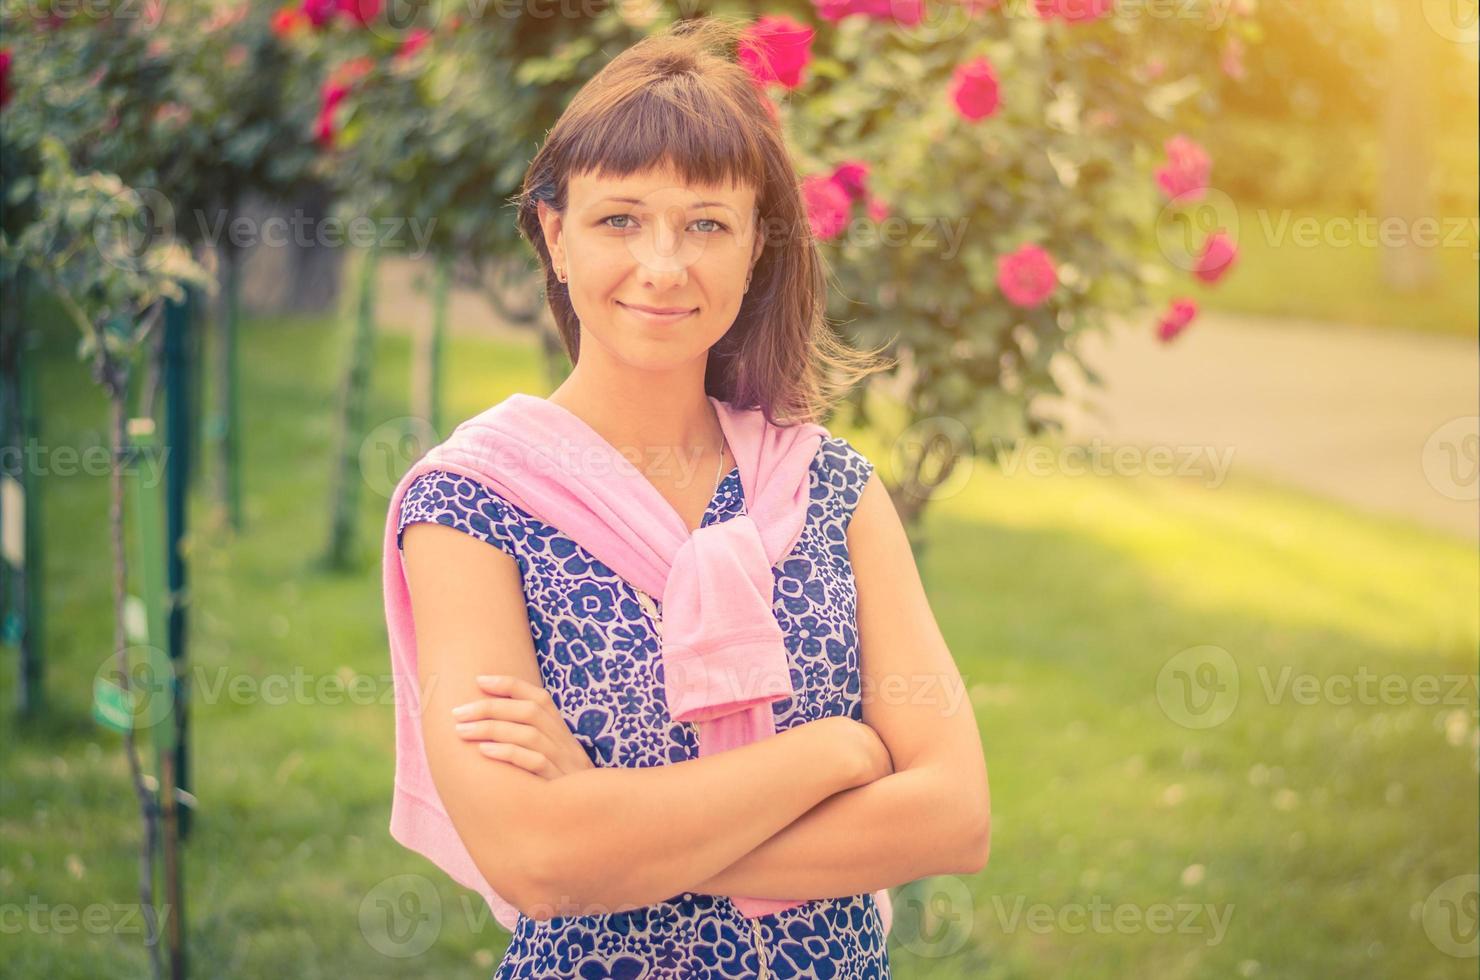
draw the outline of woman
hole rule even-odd
[[[826,437],[809,465],[805,522],[792,551],[770,569],[794,696],[770,704],[776,735],[701,759],[695,726],[668,715],[660,666],[661,608],[573,541],[473,478],[435,470],[418,475],[401,496],[396,528],[414,617],[426,762],[457,833],[485,879],[520,910],[498,977],[888,977],[884,916],[874,892],[933,874],[978,872],[988,853],[989,796],[977,722],[929,606],[900,521],[872,464],[842,438]],[[825,273],[810,235],[795,170],[763,98],[733,59],[736,27],[712,20],[688,22],[624,51],[578,93],[530,165],[520,202],[520,224],[546,268],[548,299],[574,369],[545,405],[633,463],[693,532],[746,512],[745,492],[711,397],[783,425],[814,421],[877,361],[832,341],[823,322]],[[732,896],[799,901],[775,914],[744,915]]]

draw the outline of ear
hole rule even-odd
[[[555,266],[559,267],[565,265],[565,258],[563,254],[563,215],[549,206],[547,202],[542,200],[537,202],[537,214],[541,225],[546,247]]]

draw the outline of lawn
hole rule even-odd
[[[1189,478],[1005,475],[979,467],[962,490],[932,507],[924,572],[942,628],[972,689],[992,778],[995,840],[988,869],[969,880],[938,879],[899,894],[891,952],[896,977],[1473,977],[1475,961],[1444,952],[1446,898],[1473,921],[1474,898],[1435,889],[1477,868],[1477,565],[1466,542],[1234,474],[1216,489]],[[326,575],[315,564],[325,539],[338,338],[323,318],[253,320],[243,333],[246,531],[234,541],[198,508],[192,541],[194,675],[217,689],[194,706],[195,789],[202,806],[186,855],[189,948],[196,977],[488,977],[507,940],[476,899],[388,838],[393,736],[377,549],[387,502],[378,476],[362,485],[361,562],[352,575]],[[49,686],[56,713],[40,730],[18,731],[13,713],[14,657],[6,654],[2,713],[9,746],[0,765],[0,882],[12,976],[139,977],[148,971],[137,922],[119,907],[135,901],[139,825],[118,737],[89,721],[88,690],[111,642],[105,477],[47,477]],[[462,418],[516,390],[541,391],[536,350],[459,337],[449,345],[450,418]],[[44,373],[45,443],[82,447],[104,441],[105,401],[58,337]],[[403,874],[423,875],[435,893],[430,950],[413,957],[387,956],[381,900]],[[371,425],[404,416],[409,353],[403,335],[379,341]],[[1177,685],[1211,680],[1227,718],[1208,728]],[[56,910],[105,904],[107,928],[68,928]],[[874,460],[888,456],[880,442],[839,425]],[[1387,683],[1376,704],[1361,695],[1371,675]]]

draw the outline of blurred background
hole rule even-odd
[[[529,159],[571,95],[613,55],[676,19],[720,15],[751,22],[739,57],[768,96],[793,148],[814,234],[834,276],[829,318],[843,339],[889,347],[899,366],[856,390],[826,423],[873,459],[906,520],[935,610],[979,716],[995,801],[993,857],[981,875],[937,877],[897,887],[889,957],[897,977],[1475,977],[1480,949],[1480,757],[1476,681],[1480,634],[1480,369],[1477,365],[1477,14],[1475,0],[784,0],[775,3],[305,0],[301,3],[0,1],[0,640],[0,921],[7,975],[57,977],[488,976],[509,939],[478,899],[388,837],[394,724],[377,546],[398,476],[458,422],[516,391],[546,395],[569,369],[544,309],[543,280],[509,206]]]

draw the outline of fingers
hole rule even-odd
[[[543,707],[531,701],[513,697],[491,697],[477,699],[454,708],[452,714],[458,722],[494,718],[536,725],[547,713]]]
[[[504,675],[481,675],[474,678],[480,689],[490,694],[524,699],[541,707],[556,711],[553,699],[544,687],[514,676]]]
[[[548,741],[538,729],[526,724],[496,720],[477,720],[458,723],[455,727],[456,733],[466,741],[485,742],[492,741],[509,743],[541,751],[548,746]]]
[[[457,734],[468,741],[476,742],[480,751],[488,757],[510,762],[546,778],[555,778],[570,768],[590,768],[590,762],[583,748],[576,742],[549,693],[541,685],[508,675],[482,675],[475,678],[478,688],[487,695],[452,709]]]
[[[478,745],[478,750],[490,758],[511,763],[535,775],[552,779],[556,774],[546,756],[541,753],[522,746],[501,742],[483,742]]]

